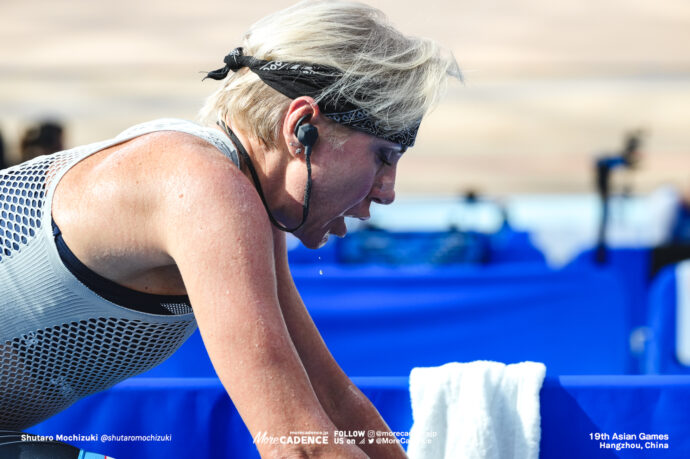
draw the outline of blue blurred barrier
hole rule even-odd
[[[626,289],[630,304],[630,328],[645,325],[647,320],[647,296],[650,286],[651,256],[652,252],[651,248],[617,248],[608,250],[608,261],[602,265],[597,264],[595,250],[588,250],[582,253],[564,269],[583,269],[610,270],[618,277]]]
[[[639,374],[644,372],[643,356],[645,343],[644,331],[647,325],[648,309],[647,297],[651,281],[651,270],[652,248],[616,248],[607,250],[607,262],[599,265],[596,260],[596,250],[592,249],[583,252],[563,269],[606,271],[618,278],[624,289],[628,314],[627,333],[629,337],[631,352],[628,366],[631,373]]]
[[[629,368],[627,297],[618,279],[608,271],[581,270],[553,271],[544,266],[526,264],[477,267],[459,266],[442,268],[390,268],[376,267],[349,269],[335,266],[319,269],[320,274],[313,268],[293,271],[300,292],[333,355],[347,373],[353,376],[405,376],[414,366],[436,366],[451,361],[494,360],[510,363],[528,360],[544,362],[550,374],[625,374]]]
[[[623,374],[629,370],[627,297],[616,276],[607,271],[585,270],[552,271],[541,264],[479,267],[460,266],[443,268],[421,267],[396,268],[372,267],[344,268],[335,264],[293,268],[295,280],[315,322],[333,355],[347,373],[353,376],[406,376],[414,366],[436,366],[451,361],[494,360],[510,363],[528,360],[544,362],[550,374]],[[144,376],[215,376],[197,331],[169,360]]]
[[[473,232],[451,231],[427,232],[393,232],[374,230],[352,232],[347,238],[337,241],[337,259],[339,263],[348,264],[364,264],[409,265],[422,264],[445,265],[461,263],[487,263],[489,259],[489,239],[488,235]]]
[[[219,381],[214,378],[201,379],[193,378],[135,378],[78,402],[65,411],[28,430],[35,435],[73,435],[94,436],[68,442],[89,451],[98,452],[121,459],[130,457],[163,458],[175,457],[212,458],[259,458],[248,431]],[[561,376],[546,378],[540,394],[542,435],[540,457],[544,459],[597,458],[686,458],[690,456],[690,376]],[[355,382],[372,401],[394,432],[408,432],[412,424],[412,420],[407,377],[391,378],[356,378]],[[600,443],[639,444],[642,449],[623,449],[618,451],[602,447]],[[668,440],[643,440],[641,434],[667,435]],[[614,434],[636,435],[636,439],[616,440]],[[660,448],[664,443],[668,445],[668,449]]]
[[[649,293],[649,337],[645,351],[645,372],[652,374],[690,374],[690,300],[690,275],[690,260],[676,265],[669,266],[663,269],[655,279]]]
[[[317,250],[310,250],[297,243],[291,247],[288,253],[290,265],[299,265],[316,263],[402,265],[438,265],[504,263],[545,263],[544,255],[532,244],[528,233],[516,231],[506,227],[493,234],[467,231],[439,231],[393,232],[378,230],[364,230],[354,231],[343,239],[331,238],[325,246]]]
[[[489,263],[538,263],[542,264],[546,263],[545,256],[540,250],[536,248],[531,239],[531,235],[527,232],[517,231],[508,228],[502,229],[494,234],[489,238]]]

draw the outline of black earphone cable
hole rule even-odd
[[[261,199],[271,223],[278,229],[282,231],[291,233],[302,227],[308,217],[311,189],[312,185],[311,174],[311,164],[310,159],[312,146],[308,144],[305,147],[305,158],[307,169],[307,181],[305,187],[305,195],[303,205],[302,221],[295,228],[289,228],[281,224],[274,218],[264,195],[261,184],[250,157],[245,148],[231,129],[226,125],[224,121],[220,120],[217,123],[230,138],[236,147],[242,159],[247,165],[258,193]]]

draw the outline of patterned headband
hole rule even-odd
[[[205,78],[220,80],[226,78],[231,69],[234,73],[245,66],[259,76],[264,83],[286,96],[292,99],[302,96],[309,96],[316,99],[322,92],[343,76],[342,72],[332,67],[318,65],[289,62],[260,60],[250,56],[244,56],[242,48],[236,48],[224,58],[225,67],[209,72]],[[413,147],[420,123],[393,134],[385,133],[380,126],[380,122],[372,118],[367,111],[341,98],[330,98],[320,102],[319,107],[326,117],[340,124],[351,128],[392,142],[407,147]]]

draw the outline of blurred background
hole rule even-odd
[[[690,4],[683,0],[602,0],[567,4],[538,0],[490,0],[482,2],[430,0],[423,5],[407,0],[372,0],[403,32],[435,38],[452,50],[465,74],[465,85],[452,81],[446,98],[424,121],[416,147],[399,167],[399,192],[405,194],[454,194],[470,188],[492,196],[516,193],[576,193],[592,191],[592,157],[620,148],[624,134],[633,128],[646,130],[644,161],[637,172],[617,179],[637,192],[649,192],[666,183],[689,188],[690,144]],[[67,147],[108,138],[135,123],[162,116],[194,119],[203,100],[218,83],[201,81],[202,71],[217,68],[251,22],[292,3],[280,1],[238,2],[227,0],[165,0],[108,2],[100,0],[3,0],[0,33],[0,125],[10,163],[18,160],[21,137],[27,127],[45,119],[61,121],[66,127],[65,140]]]

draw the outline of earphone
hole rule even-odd
[[[311,115],[308,114],[301,117],[298,121],[295,127],[294,133],[300,143],[304,145],[305,149],[310,149],[315,143],[318,138],[318,129],[311,124],[304,122],[311,119]]]

